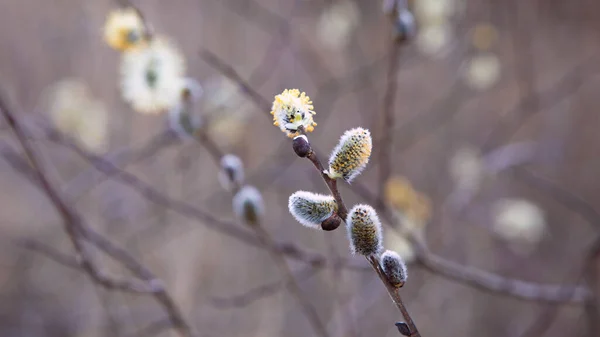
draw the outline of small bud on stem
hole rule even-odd
[[[298,135],[300,136],[296,136],[293,140],[293,149],[294,151],[299,157],[304,158],[310,153],[311,149],[311,147],[307,138],[305,135]]]
[[[321,228],[326,231],[331,231],[337,229],[341,223],[341,219],[337,214],[333,214],[333,215],[326,219],[321,223]]]

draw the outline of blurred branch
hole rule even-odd
[[[220,309],[239,308],[247,306],[261,299],[275,294],[286,286],[286,280],[278,280],[278,281],[262,285],[252,288],[241,294],[230,297],[213,297],[210,302],[216,307]],[[308,279],[316,274],[319,270],[309,266],[295,273],[295,279],[300,280]]]
[[[328,337],[329,334],[316,309],[304,294],[298,283],[294,274],[289,267],[284,257],[276,250],[271,248],[276,246],[275,242],[264,228],[261,227],[259,223],[252,226],[261,242],[267,247],[269,247],[268,251],[279,269],[283,273],[284,279],[284,284],[300,305],[310,323],[315,331],[315,333],[323,337]]]
[[[417,262],[426,269],[434,273],[445,277],[483,290],[495,292],[522,300],[526,300],[542,302],[571,304],[576,303],[581,303],[587,300],[591,295],[590,290],[582,286],[547,285],[507,278],[482,270],[473,267],[465,266],[436,255],[428,251],[424,243],[418,240],[413,239],[412,241],[416,248],[417,256]]]
[[[24,151],[25,155],[34,171],[37,182],[50,200],[64,221],[64,228],[78,254],[78,261],[82,269],[97,283],[109,289],[118,289],[131,291],[152,293],[156,300],[164,306],[176,330],[183,336],[196,336],[192,328],[183,317],[169,295],[155,276],[131,256],[126,260],[119,261],[125,266],[146,282],[142,283],[136,281],[112,279],[99,270],[93,260],[91,253],[85,245],[82,239],[93,231],[84,225],[83,220],[77,212],[66,203],[47,178],[45,172],[33,146],[28,142],[27,134],[20,124],[9,106],[4,93],[0,93],[0,109],[9,126],[10,126]],[[105,241],[111,248],[115,247],[111,242]],[[88,241],[95,242],[87,237]]]
[[[270,117],[271,103],[257,92],[245,81],[242,78],[232,67],[222,61],[220,58],[210,51],[206,49],[200,49],[200,57],[211,66],[219,70],[224,75],[236,83],[237,83],[242,92],[248,96],[259,108],[260,111]]]
[[[525,168],[517,167],[510,171],[511,175],[527,185],[536,189],[551,197],[568,209],[582,216],[592,227],[600,228],[600,213],[589,203],[579,196],[560,186],[556,183],[533,172]]]
[[[153,322],[141,329],[135,333],[127,335],[127,337],[149,337],[154,336],[159,334],[165,330],[171,328],[172,326],[171,322],[168,318],[164,318]]]
[[[562,100],[578,91],[586,82],[583,77],[591,77],[597,73],[599,69],[589,69],[593,66],[597,65],[597,54],[586,58],[573,67],[568,71],[556,82],[547,89],[539,93],[533,92],[526,96],[521,96],[513,109],[501,117],[486,139],[482,146],[482,151],[487,152],[503,143],[506,140],[510,139],[528,119],[541,112],[548,110]]]
[[[209,213],[183,201],[173,199],[160,192],[148,183],[144,182],[134,175],[117,167],[112,163],[81,148],[55,130],[47,130],[47,139],[71,149],[97,169],[105,174],[110,175],[116,180],[132,188],[146,199],[187,217],[198,221],[207,227],[251,245],[267,249],[251,232],[239,228],[235,224],[217,219]],[[315,253],[307,252],[291,243],[277,242],[276,250],[287,256],[319,268],[334,265],[325,256]],[[338,261],[345,268],[362,270],[365,268],[348,260]]]
[[[125,147],[104,156],[105,160],[110,160],[114,165],[124,169],[128,166],[153,156],[163,149],[179,142],[174,132],[169,129],[152,137],[139,148],[129,147]],[[87,191],[110,178],[110,175],[102,175],[97,178],[98,172],[92,167],[84,170],[68,182],[62,187],[62,191],[69,200],[78,200]]]
[[[397,76],[400,60],[400,53],[401,45],[400,41],[392,39],[389,63],[387,73],[386,87],[383,102],[383,106],[381,116],[381,128],[382,132],[379,144],[379,180],[377,192],[378,195],[383,195],[385,184],[389,177],[391,172],[392,151],[393,143],[393,136],[392,131],[394,127],[394,110],[397,87]],[[393,26],[395,16],[391,19]],[[390,30],[395,29],[390,24]],[[397,12],[394,8],[393,13]]]
[[[28,239],[18,240],[17,245],[25,249],[33,251],[39,253],[44,256],[64,266],[80,271],[82,271],[80,263],[74,258],[40,242],[33,240]]]
[[[584,275],[586,282],[591,290],[592,296],[589,296],[585,303],[585,312],[587,317],[589,337],[592,337],[600,335],[600,310],[598,301],[600,297],[599,292],[600,285],[598,275],[598,269],[600,258],[600,237],[595,240],[595,241],[590,250],[586,259],[586,265]]]

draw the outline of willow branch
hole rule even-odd
[[[371,257],[367,257],[367,259],[378,276],[384,285],[390,296],[400,311],[409,327],[411,337],[420,337],[418,330],[411,317],[408,311],[404,305],[395,287],[389,283],[388,279],[382,274],[377,258]],[[311,147],[306,158],[313,164],[322,177],[325,183],[334,197],[336,201],[338,209],[338,214],[344,223],[348,215],[347,207],[345,205],[342,199],[337,186],[336,180],[331,178],[326,174],[323,166],[311,146]]]
[[[373,256],[367,258],[367,260],[382,282],[385,285],[386,289],[392,300],[402,314],[409,328],[409,337],[419,337],[421,336],[406,307],[403,302],[401,297],[399,293],[399,289],[391,285],[387,279],[387,278],[381,269],[379,261],[377,257]]]
[[[332,179],[325,173],[325,169],[320,161],[317,156],[316,152],[311,148],[310,152],[308,153],[307,157],[319,172],[325,183],[329,189],[336,202],[338,206],[338,214],[341,219],[345,221],[348,215],[348,211],[342,199],[341,193],[339,192],[336,179]]]

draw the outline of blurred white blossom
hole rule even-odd
[[[450,17],[454,14],[456,10],[455,6],[456,6],[455,0],[417,0],[413,2],[414,4],[414,11],[418,21],[423,26],[434,25],[447,22]]]
[[[200,102],[201,110],[204,117],[205,115],[207,129],[211,137],[218,143],[222,145],[233,145],[243,140],[244,133],[243,131],[247,125],[250,114],[250,108],[252,106],[239,90],[238,85],[234,82],[223,76],[216,76],[203,82],[203,87],[204,91],[203,98]]]
[[[387,230],[384,240],[386,248],[396,252],[408,263],[413,262],[416,257],[415,252],[413,246],[406,237],[399,233],[394,230]]]
[[[483,164],[479,153],[476,149],[469,147],[462,147],[453,156],[450,161],[449,169],[451,177],[458,188],[472,191],[478,189],[483,178],[484,172]]]
[[[495,84],[496,84],[500,76],[500,70],[501,66],[498,58],[495,54],[489,53],[483,53],[478,55],[477,55],[468,61],[464,69],[465,73],[464,72],[465,79],[470,87],[477,90],[485,90],[490,88]]]
[[[317,27],[317,35],[319,40],[323,45],[332,49],[341,49],[347,45],[354,31],[358,25],[360,20],[360,12],[355,2],[351,1],[340,1],[334,3],[321,14]]]
[[[123,98],[139,113],[156,113],[165,112],[174,107],[180,101],[182,89],[185,85],[185,61],[178,49],[168,40],[162,37],[154,37],[146,48],[129,50],[122,55],[121,66],[121,91]]]
[[[496,234],[506,240],[531,244],[536,244],[542,239],[546,229],[545,217],[543,211],[535,204],[530,201],[523,199],[511,198],[513,199],[503,199],[496,202],[493,207],[494,224],[493,228]]]
[[[44,95],[44,108],[48,109],[52,123],[59,131],[71,137],[87,150],[98,153],[105,151],[107,146],[108,120],[108,114],[104,104],[100,101],[93,98],[87,86],[82,80],[70,78],[59,81],[47,88]]]
[[[419,50],[424,54],[430,56],[438,56],[448,50],[453,38],[453,31],[451,25],[444,23],[438,23],[436,24],[426,25],[419,28],[417,32],[416,44]]]

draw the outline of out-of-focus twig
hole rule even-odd
[[[222,61],[220,58],[210,51],[206,49],[202,49],[200,52],[200,57],[210,65],[218,69],[227,77],[236,83],[237,83],[242,92],[249,96],[251,100],[255,102],[262,113],[269,115],[271,107],[271,103],[253,89],[232,67]]]
[[[303,292],[298,283],[296,277],[288,265],[284,257],[275,250],[271,248],[276,246],[274,241],[266,230],[258,224],[253,226],[260,241],[267,247],[269,247],[268,251],[279,269],[282,273],[284,278],[284,284],[291,294],[297,300],[315,332],[317,334],[322,337],[328,337],[329,334],[316,309],[312,303],[308,299]]]
[[[393,141],[393,136],[392,132],[394,127],[394,111],[397,86],[397,74],[400,62],[400,53],[401,45],[400,41],[392,39],[389,56],[389,62],[387,72],[386,87],[383,100],[380,127],[382,131],[379,143],[379,155],[378,159],[379,171],[379,177],[377,195],[383,195],[385,184],[389,177],[391,172],[391,168]],[[394,30],[391,26],[389,30]],[[393,12],[397,11],[394,8]]]
[[[159,280],[147,269],[127,253],[126,260],[118,260],[144,282],[133,280],[118,280],[109,277],[99,270],[94,261],[90,251],[86,246],[83,239],[97,245],[97,241],[91,238],[89,234],[95,234],[96,238],[101,237],[85,225],[81,217],[63,198],[50,182],[47,177],[34,147],[29,143],[27,134],[17,119],[4,93],[0,93],[0,109],[4,117],[16,136],[31,166],[34,170],[37,181],[64,221],[64,228],[78,254],[78,259],[81,266],[95,282],[110,289],[125,289],[131,291],[152,293],[158,302],[162,305],[169,315],[175,329],[183,336],[196,336],[194,330],[187,322]],[[105,247],[98,247],[105,251],[107,247],[112,249],[119,250],[110,241],[104,240]],[[121,250],[122,254],[126,254],[125,250]]]
[[[585,302],[585,310],[588,326],[588,332],[590,337],[597,336],[600,334],[600,309],[599,305],[600,293],[599,270],[598,266],[600,265],[600,238],[597,238],[589,251],[586,261],[584,276],[587,284],[593,296],[589,296]]]
[[[236,295],[229,297],[215,297],[211,298],[211,303],[216,307],[220,309],[237,308],[248,306],[256,301],[275,294],[280,290],[284,288],[286,284],[286,280],[279,280],[274,282],[258,286],[250,289],[241,294]],[[298,272],[295,273],[295,279],[300,280],[308,279],[316,274],[319,270],[309,266],[304,268]]]
[[[590,291],[585,287],[579,286],[579,287],[555,285],[546,285],[507,278],[479,269],[462,265],[431,253],[423,243],[416,240],[412,240],[417,252],[416,251],[417,263],[432,272],[468,285],[478,288],[496,292],[512,297],[523,300],[528,300],[551,303],[582,303],[591,296]]]

